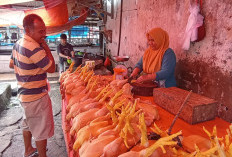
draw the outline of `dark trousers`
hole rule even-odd
[[[60,57],[59,60],[59,73],[61,73],[65,71],[66,71],[66,67],[68,67],[68,65],[67,61]]]

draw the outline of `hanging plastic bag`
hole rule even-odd
[[[203,21],[203,24],[199,27],[198,28],[198,36],[196,41],[194,42],[198,42],[202,40],[203,40],[206,34],[205,26],[204,22],[205,18]],[[203,0],[197,0],[196,2],[198,5],[198,1],[199,1],[200,9],[200,14],[203,15],[202,12],[202,5],[203,7],[202,2]]]
[[[203,25],[203,21],[204,17],[199,13],[200,9],[199,10],[199,5],[193,4],[195,5],[190,6],[190,14],[186,28],[184,36],[184,41],[182,47],[184,50],[188,50],[190,47],[190,42],[192,41],[196,41],[198,38],[198,27],[199,27]]]

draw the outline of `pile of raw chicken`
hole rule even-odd
[[[139,99],[134,99],[131,91],[131,87],[127,82],[127,80],[112,80],[112,77],[108,76],[95,76],[93,71],[89,70],[88,66],[78,67],[73,73],[72,64],[69,69],[60,76],[60,89],[63,99],[67,93],[67,95],[71,95],[66,108],[66,130],[71,139],[70,146],[74,152],[74,156],[87,157],[147,157],[152,156],[157,157],[162,156],[190,156],[204,157],[207,156],[219,156],[221,157],[232,156],[232,125],[228,130],[228,135],[226,135],[225,140],[218,139],[214,131],[211,135],[206,129],[204,129],[210,138],[210,145],[206,151],[202,151],[196,146],[194,152],[188,152],[181,147],[179,147],[176,138],[177,136],[181,136],[181,131],[171,135],[168,135],[166,131],[163,131],[153,122],[159,118],[159,114],[155,106],[143,101]]]

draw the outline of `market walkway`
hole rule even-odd
[[[22,120],[22,110],[18,100],[16,97],[11,97],[10,104],[7,110],[3,111],[0,115],[0,157],[18,157],[23,156],[24,149],[22,136],[22,132],[20,128]],[[48,151],[47,153],[48,157],[67,157],[66,149],[62,130],[61,123],[61,97],[59,91],[59,85],[57,81],[58,79],[57,74],[52,74],[54,75],[49,75],[49,81],[51,85],[51,89],[50,96],[52,101],[53,107],[53,112],[55,124],[55,135],[51,138],[48,141]],[[12,87],[16,86],[16,82],[13,74],[0,74],[0,83],[5,82],[10,83]]]

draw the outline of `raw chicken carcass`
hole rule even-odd
[[[66,108],[66,110],[69,110],[73,104],[80,102],[80,99],[86,95],[85,93],[81,93],[78,95],[74,96],[69,99],[69,102]]]
[[[125,83],[127,84],[123,85],[122,90],[123,90],[123,94],[127,95],[131,95],[132,97],[132,95],[131,91],[132,87],[129,83]]]
[[[70,131],[70,135],[74,135],[75,133],[76,132],[77,132],[83,127],[87,125],[87,123],[95,118],[94,116],[97,111],[99,111],[99,109],[95,108],[92,109],[88,111],[84,112],[83,112],[78,115],[73,119],[72,123],[72,127]]]
[[[104,147],[103,153],[102,157],[116,157],[121,154],[125,153],[128,149],[126,147],[123,143],[123,139],[120,137],[117,138],[113,141]]]
[[[98,131],[101,128],[105,127],[109,125],[108,121],[101,121],[103,122],[99,122],[93,123],[82,128],[78,131],[76,138],[76,140],[73,146],[73,149],[76,151],[80,148],[83,143],[91,138],[99,136],[98,135],[97,129]]]
[[[104,128],[112,129],[111,128],[111,122],[109,114],[107,114],[107,115],[99,117],[90,122],[90,124],[80,129],[77,133],[76,140],[73,146],[74,151],[75,150],[79,149],[80,146],[86,141],[90,139],[98,137],[98,135],[105,131]]]
[[[132,157],[130,156],[137,157],[148,157],[146,156],[153,157],[164,157],[165,155],[163,153],[161,154],[158,149],[159,147],[164,146],[162,147],[167,146],[176,146],[177,144],[177,142],[172,140],[174,139],[172,138],[174,138],[182,134],[182,132],[180,131],[172,135],[165,137],[161,138],[158,140],[153,144],[147,148],[143,149],[138,152],[134,151],[130,151],[126,153],[119,155],[119,157]]]
[[[154,105],[145,103],[138,102],[136,107],[138,111],[140,108],[144,113],[145,118],[145,122],[147,126],[151,126],[154,120],[158,120],[159,119],[159,115],[158,111]]]
[[[123,85],[127,83],[127,79],[123,79],[125,80],[113,80],[110,84],[110,86],[114,93],[116,93],[120,90],[122,89]]]
[[[99,137],[107,136],[112,135],[117,136],[118,138],[119,134],[118,136],[119,132],[115,129],[117,128],[112,128],[114,129],[109,129],[99,135]]]
[[[116,139],[104,147],[103,153],[102,157],[116,157],[121,154],[122,154],[129,150],[128,149],[126,146],[124,142],[124,139],[118,136]],[[129,134],[127,134],[127,144],[130,146],[128,147],[133,147],[140,139],[141,135],[140,131],[137,127],[137,124],[133,123],[131,125],[134,131],[133,135]],[[115,134],[115,136],[119,133],[113,130],[109,130],[107,133],[107,131],[100,135],[100,137],[102,136],[111,135]]]
[[[83,91],[85,88],[86,87],[82,85],[78,87],[76,87],[72,90],[71,95],[74,96],[80,94],[82,90]]]
[[[104,107],[100,109],[96,108],[90,109],[89,111],[83,112],[78,115],[73,119],[73,123],[72,127],[70,131],[70,135],[74,135],[75,133],[76,132],[77,132],[82,128],[88,124],[90,122],[98,117],[100,117],[106,115],[108,113],[108,109],[107,111],[106,107]]]
[[[161,148],[158,148],[155,150],[154,151],[149,157],[171,157],[176,156],[169,148],[164,146],[165,150],[166,148],[166,153],[163,153]],[[134,151],[132,150],[123,154],[122,154],[117,157],[148,157],[144,154],[146,154],[146,150],[144,148],[143,150],[136,152],[138,151]]]
[[[82,102],[77,101],[76,104],[73,99],[73,101],[73,102],[69,104],[66,108],[67,111],[70,112],[71,112],[71,108],[74,108],[72,109],[73,111],[75,107],[76,109],[74,110],[79,110],[77,109],[83,105],[85,105],[91,103],[95,101],[94,99],[88,99]],[[70,100],[73,98],[74,99],[75,99],[77,99],[72,97]]]
[[[112,86],[116,86],[120,88],[120,90],[123,86],[123,85],[127,83],[129,81],[126,79],[122,80],[114,80],[109,84]]]
[[[100,157],[103,153],[103,151],[104,147],[115,139],[115,136],[113,135],[108,135],[110,136],[105,136],[99,137],[90,142],[90,141],[84,143],[80,149],[79,151],[79,155],[82,157]]]
[[[141,156],[140,153],[141,152],[130,151],[129,152],[119,155],[119,157],[143,157],[145,156]]]
[[[71,120],[69,119],[73,118],[79,114],[86,111],[91,109],[94,108],[100,108],[101,106],[102,105],[98,102],[90,102],[90,101],[86,103],[80,102],[73,105],[72,106],[69,112],[66,117],[67,120]]]
[[[92,102],[92,103],[84,105],[80,108],[78,113],[77,114],[84,112],[93,108],[98,108],[102,107],[102,104],[99,102]]]
[[[70,82],[67,86],[66,84],[65,90],[66,88],[65,93],[67,94],[71,94],[72,91],[75,87],[75,83],[74,82]]]

